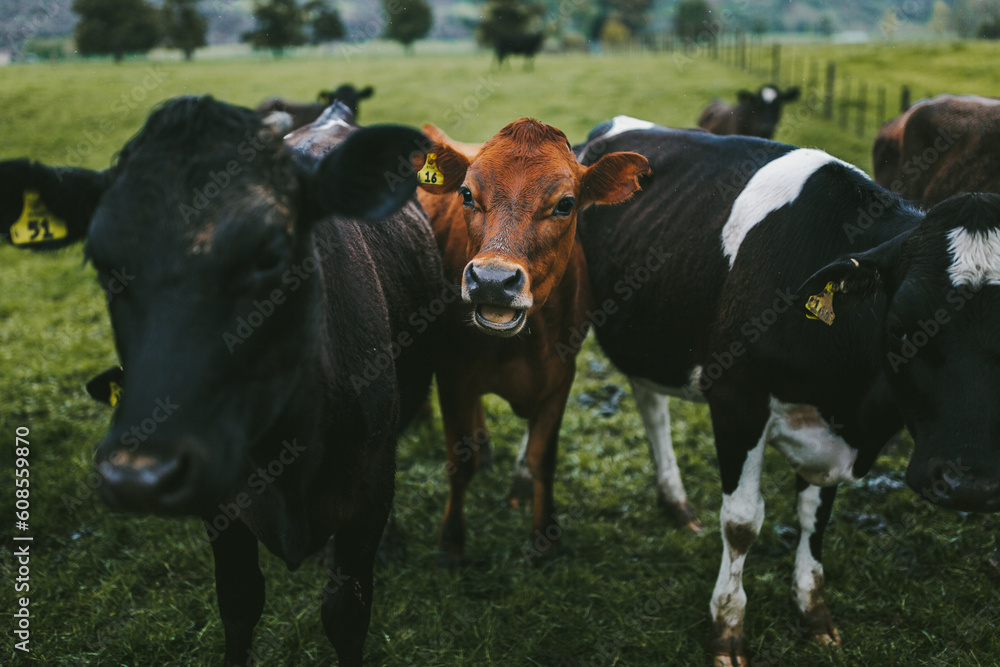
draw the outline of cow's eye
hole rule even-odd
[[[563,217],[569,216],[572,212],[575,205],[575,198],[568,196],[562,199],[556,206],[553,211],[553,215]]]
[[[288,241],[283,234],[276,234],[261,246],[253,260],[251,271],[252,278],[257,281],[266,281],[281,270],[289,262],[291,251]]]
[[[459,188],[459,193],[463,200],[463,206],[471,208],[475,208],[475,203],[471,191],[464,185]]]

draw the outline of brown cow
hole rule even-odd
[[[553,505],[553,484],[559,427],[575,372],[573,336],[587,329],[591,299],[584,256],[575,235],[577,212],[590,205],[623,202],[639,189],[638,176],[648,171],[648,160],[635,153],[612,153],[587,169],[578,163],[563,132],[529,118],[509,124],[483,146],[456,144],[431,125],[423,129],[435,142],[436,165],[422,168],[419,199],[428,213],[444,259],[446,279],[456,288],[445,313],[444,339],[446,354],[436,371],[440,404],[446,433],[450,496],[439,540],[442,562],[452,567],[462,560],[465,538],[463,506],[466,489],[488,440],[480,397],[493,392],[507,400],[517,415],[528,420],[527,464],[533,478],[533,560],[548,557],[559,533]]]
[[[719,99],[713,100],[703,111],[699,118],[698,126],[716,135],[738,135],[755,136],[769,139],[773,137],[781,112],[783,104],[797,100],[800,95],[799,87],[793,87],[781,92],[776,85],[765,85],[756,94],[743,89],[738,92],[738,104],[734,107]]]
[[[883,125],[872,147],[875,182],[903,197],[928,208],[955,194],[970,192],[1000,192],[1000,100],[977,96],[940,95],[934,98],[919,101],[902,114]]]

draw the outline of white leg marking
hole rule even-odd
[[[739,248],[749,231],[763,220],[772,212],[796,200],[809,177],[820,168],[831,163],[840,164],[868,178],[861,170],[822,151],[814,149],[796,149],[764,165],[752,176],[734,202],[730,215],[722,231],[722,247],[731,269],[734,264]]]
[[[799,610],[804,613],[813,609],[817,603],[822,601],[823,577],[823,565],[815,559],[810,548],[810,539],[816,531],[816,515],[821,505],[820,486],[810,485],[798,495],[798,516],[801,529],[800,538],[796,554],[793,582],[793,595]]]
[[[710,605],[710,610],[718,631],[729,629],[741,634],[746,604],[746,594],[742,584],[743,564],[750,545],[759,533],[764,517],[764,503],[760,489],[766,431],[758,445],[747,454],[737,488],[732,494],[724,494],[720,516],[723,536],[723,555],[719,573]]]
[[[796,472],[811,484],[824,487],[844,483],[853,483],[857,481],[853,474],[853,468],[858,452],[839,436],[834,433],[829,423],[821,416],[816,408],[808,405],[784,403],[772,397],[771,402],[772,417],[769,423],[769,440],[783,455]]]
[[[526,458],[528,446],[530,429],[526,429],[525,434],[520,444],[515,464],[514,479],[515,484],[521,481],[528,483],[532,483],[532,476],[526,462]]]
[[[665,501],[674,506],[687,505],[687,498],[673,446],[670,430],[669,398],[652,391],[643,383],[630,378],[633,393],[641,415],[647,435],[650,454],[656,469],[657,486]]]

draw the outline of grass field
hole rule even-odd
[[[722,550],[717,515],[721,496],[707,409],[674,401],[673,435],[691,498],[707,528],[701,538],[677,529],[657,505],[641,421],[630,396],[608,417],[593,405],[627,384],[590,340],[578,360],[578,377],[563,426],[556,498],[561,512],[563,550],[551,567],[535,570],[520,555],[528,542],[530,516],[503,504],[523,426],[497,398],[487,400],[487,420],[497,447],[496,469],[473,480],[468,507],[470,565],[454,575],[434,569],[436,533],[447,493],[442,430],[438,419],[412,428],[401,440],[396,508],[406,552],[376,570],[376,601],[365,653],[371,665],[706,665],[708,603]],[[200,521],[117,516],[107,510],[89,488],[91,452],[109,422],[109,411],[86,398],[83,382],[116,362],[101,292],[78,247],[43,257],[1,247],[0,263],[0,432],[3,436],[0,508],[13,507],[13,440],[17,426],[31,429],[31,654],[13,650],[14,559],[0,560],[1,662],[55,665],[217,665],[222,656],[222,628],[215,601],[210,549]],[[27,155],[46,162],[104,168],[157,102],[177,94],[207,94],[250,106],[275,93],[302,100],[343,81],[375,85],[376,96],[362,105],[362,122],[435,123],[459,140],[482,141],[515,117],[530,115],[559,127],[577,142],[598,122],[623,113],[669,125],[690,126],[707,100],[761,84],[744,73],[701,58],[676,60],[668,55],[540,56],[534,71],[492,71],[486,54],[403,57],[385,56],[219,60],[203,63],[85,62],[0,68],[0,160]],[[841,492],[826,542],[827,600],[844,639],[844,648],[830,651],[797,639],[789,591],[796,524],[792,472],[776,452],[769,452],[764,488],[769,512],[743,577],[749,600],[746,628],[751,657],[756,665],[995,665],[1000,654],[1000,596],[985,567],[999,523],[994,518],[952,513],[930,506],[900,484],[907,448],[881,459],[868,480]],[[262,554],[269,598],[254,643],[262,665],[311,665],[336,660],[320,625],[318,599],[325,577],[312,562],[291,575],[276,558]],[[921,82],[915,92],[996,92],[998,47],[970,43],[937,58],[919,45],[884,47],[882,51],[845,50],[843,58],[874,80]],[[870,170],[870,144],[805,111],[788,116],[777,139],[821,148]],[[12,550],[12,512],[5,509],[0,531],[6,549]]]

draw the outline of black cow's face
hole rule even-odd
[[[742,133],[752,136],[767,138],[773,138],[777,125],[780,119],[783,104],[797,100],[800,94],[799,88],[795,87],[782,91],[776,86],[769,85],[762,87],[756,94],[743,90],[738,93],[739,102],[749,113],[742,114],[746,127],[742,128]]]
[[[936,206],[916,230],[857,258],[859,267],[846,269],[844,279],[847,292],[865,282],[884,292],[888,303],[883,324],[883,367],[894,399],[916,444],[906,475],[909,485],[924,498],[943,506],[969,511],[1000,511],[1000,197],[993,195],[961,195]]]
[[[406,156],[422,135],[406,128],[374,128],[356,131],[323,161],[294,155],[248,111],[204,98],[181,98],[152,113],[143,130],[125,146],[115,169],[100,175],[102,191],[86,234],[86,251],[106,289],[116,345],[124,371],[124,391],[108,435],[98,448],[96,459],[104,496],[114,507],[170,514],[201,514],[221,501],[244,469],[260,437],[295,410],[293,395],[318,357],[317,347],[323,344],[322,271],[312,239],[311,224],[332,212],[380,218],[406,202],[415,187],[415,178],[389,189],[383,174],[394,170],[399,156]],[[0,163],[0,177],[26,178],[22,163]],[[0,222],[6,223],[4,202],[0,199]],[[52,189],[46,196],[56,202],[59,192]]]

